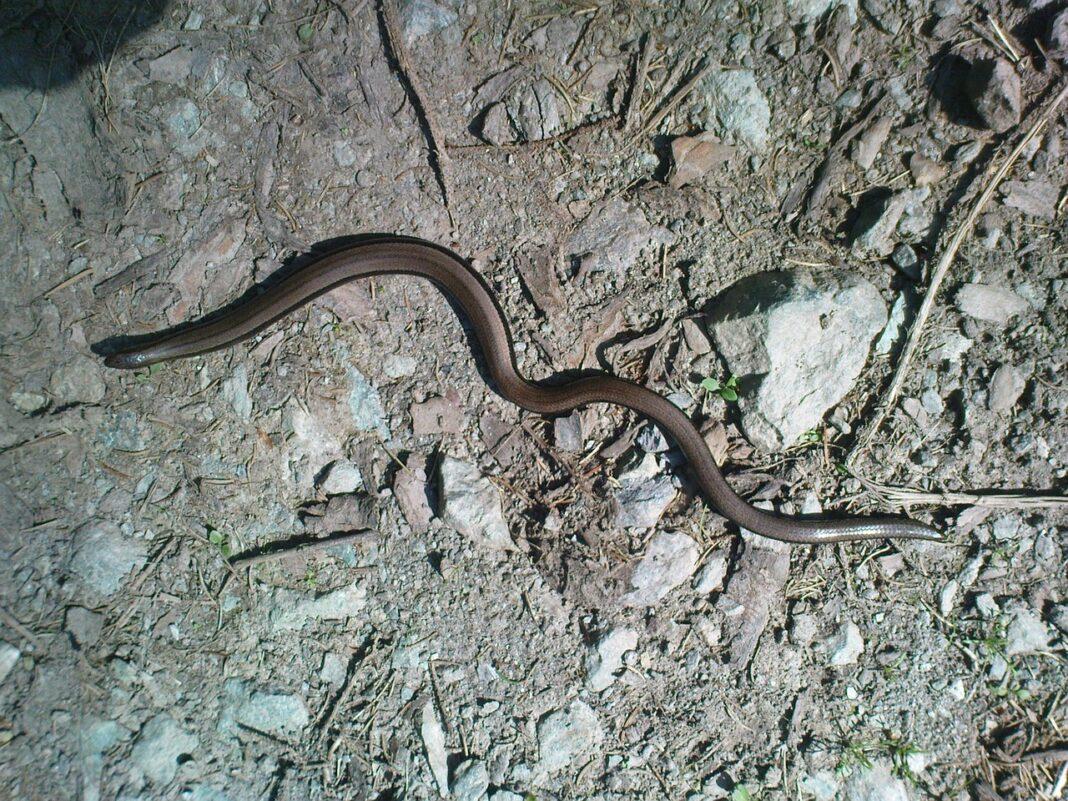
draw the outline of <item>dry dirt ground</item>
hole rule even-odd
[[[0,7],[0,242],[4,242],[0,328],[0,797],[15,799],[659,799],[1061,798],[1068,766],[1064,509],[1066,436],[1065,105],[1055,106],[1068,40],[1064,2],[836,0],[677,3],[288,0],[153,3],[40,0]],[[337,237],[373,231],[423,236],[467,256],[500,296],[528,376],[603,367],[676,397],[707,433],[738,492],[782,510],[907,511],[945,531],[945,541],[777,547],[740,534],[692,494],[681,465],[632,414],[601,406],[560,422],[518,412],[484,384],[462,323],[432,287],[398,278],[336,291],[233,349],[137,372],[106,371],[98,354],[115,336],[145,333],[210,312]],[[818,424],[771,452],[746,434],[746,383],[734,401],[724,354],[708,338],[718,297],[738,280],[777,269],[862,277],[911,325],[949,244],[993,175],[1036,122],[1043,126],[1016,157],[950,263],[884,423],[872,431],[903,355],[900,336],[880,352],[860,343],[861,372]],[[292,553],[291,545],[357,531],[331,548]],[[250,567],[233,556],[271,553]]]

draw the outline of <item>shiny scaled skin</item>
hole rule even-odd
[[[655,422],[680,447],[704,496],[723,516],[751,532],[781,541],[810,544],[869,539],[898,538],[941,539],[937,531],[921,523],[903,518],[798,519],[758,509],[739,497],[727,484],[700,433],[687,416],[669,400],[640,385],[607,374],[585,377],[556,385],[534,384],[521,376],[516,367],[510,331],[490,289],[465,261],[445,248],[419,239],[396,236],[373,237],[323,256],[223,316],[170,333],[163,332],[136,347],[106,356],[105,365],[126,370],[218,350],[250,337],[316,297],[346,282],[375,276],[412,275],[432,281],[460,307],[473,326],[494,389],[506,399],[531,412],[548,415],[561,414],[592,403],[612,403],[627,407]]]

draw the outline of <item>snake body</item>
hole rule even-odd
[[[705,497],[722,515],[747,530],[777,540],[809,544],[885,538],[939,539],[938,533],[927,525],[904,518],[860,518],[829,520],[797,519],[758,509],[738,496],[726,482],[700,432],[681,410],[664,397],[638,384],[604,373],[552,385],[529,382],[517,371],[511,333],[491,290],[472,267],[446,248],[416,238],[384,236],[365,240],[323,256],[218,319],[208,320],[177,331],[164,331],[137,345],[107,356],[104,363],[113,368],[132,369],[221,349],[250,337],[315,298],[345,283],[375,276],[409,275],[430,280],[457,304],[472,325],[494,389],[507,400],[531,412],[546,415],[566,413],[595,402],[621,405],[649,418],[673,439],[686,457],[693,477]]]

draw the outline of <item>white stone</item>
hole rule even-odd
[[[545,716],[537,725],[540,760],[538,764],[541,769],[548,772],[558,771],[569,766],[578,758],[585,755],[601,744],[604,738],[603,729],[594,711],[582,701],[574,700],[566,710],[560,709]]]
[[[853,621],[847,620],[838,631],[824,642],[824,648],[828,655],[830,665],[840,667],[855,664],[864,650],[864,641],[859,628]]]
[[[802,433],[820,424],[826,412],[840,402],[852,387],[867,360],[873,339],[887,325],[886,305],[871,282],[845,271],[831,271],[815,274],[803,269],[756,274],[733,285],[715,302],[709,321],[716,348],[740,383],[739,407],[745,433],[754,444],[767,451],[779,451],[793,444]]]
[[[515,550],[503,512],[500,491],[488,478],[483,476],[475,465],[449,456],[442,460],[440,472],[444,522],[468,538],[491,549],[500,550]]]
[[[163,786],[173,780],[179,767],[178,760],[186,755],[192,754],[200,745],[197,737],[184,731],[173,718],[165,714],[159,714],[146,723],[142,729],[134,746],[131,756],[133,761],[150,781]]]
[[[630,582],[633,589],[619,600],[623,606],[652,606],[661,600],[673,589],[686,581],[694,572],[700,552],[696,543],[687,535],[676,532],[663,532],[655,536],[648,545],[646,552],[632,574]]]
[[[623,668],[623,655],[637,647],[638,633],[632,629],[618,628],[608,632],[599,639],[596,644],[588,649],[585,664],[587,675],[586,683],[588,688],[595,692],[603,691],[616,681],[616,674]]]

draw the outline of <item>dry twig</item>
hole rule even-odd
[[[333,547],[351,543],[355,544],[366,541],[376,533],[370,528],[332,537],[289,545],[269,551],[235,557],[228,563],[235,569],[254,565],[276,560],[295,555],[305,555],[322,551]]]
[[[1030,494],[1026,493],[993,491],[967,492],[928,492],[909,488],[884,485],[854,474],[863,486],[889,505],[900,506],[908,506],[918,504],[944,506],[981,506],[1003,508],[1068,508],[1068,496]]]
[[[435,118],[423,98],[427,95],[422,89],[420,79],[410,63],[392,0],[380,0],[380,19],[386,35],[388,49],[391,51],[399,69],[404,86],[415,110],[421,121],[428,144],[431,166],[439,182],[445,208],[451,223],[455,226],[451,208],[451,174],[449,157],[439,143],[444,143],[444,139],[440,134]]]

